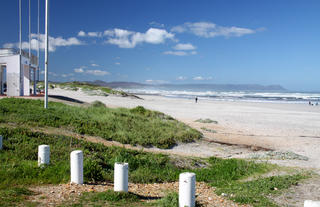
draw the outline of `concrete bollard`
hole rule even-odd
[[[0,135],[0,136],[0,150],[2,150],[3,146],[2,147],[3,139],[2,135]]]
[[[50,146],[48,145],[39,145],[38,148],[38,166],[47,165],[50,163]]]
[[[184,206],[190,207],[194,207],[195,205],[195,191],[196,177],[194,173],[184,172],[186,173],[181,173],[179,176],[179,207],[186,207]]]
[[[76,151],[72,151],[70,155],[70,161],[71,179],[71,183],[82,184],[83,184],[83,152],[80,150],[74,150]]]
[[[320,207],[320,201],[305,200],[304,203],[304,207]]]
[[[114,191],[121,192],[128,192],[128,163],[115,163],[114,170]]]

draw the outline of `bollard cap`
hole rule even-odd
[[[128,164],[129,163],[121,162],[116,162],[115,165],[120,165],[127,166]]]
[[[49,148],[51,146],[47,145],[40,145],[37,147],[42,148]]]
[[[187,178],[191,177],[195,177],[196,176],[195,173],[187,172],[183,172],[185,173],[181,173],[180,176],[181,177],[187,177]]]
[[[82,150],[74,150],[76,151],[72,151],[71,154],[83,154]]]

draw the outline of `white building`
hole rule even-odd
[[[30,88],[30,81],[33,80],[36,84],[36,72],[38,65],[38,58],[31,54],[31,61],[29,58],[29,54],[22,50],[22,55],[19,54],[19,50],[14,49],[10,49],[4,48],[6,49],[0,49],[0,92],[2,95],[5,94],[4,89],[4,82],[6,81],[7,88],[6,95],[9,96],[27,96],[31,95],[30,93],[31,89],[35,95],[36,89],[36,85],[35,83],[33,89]],[[33,70],[33,78],[31,78],[31,70]]]

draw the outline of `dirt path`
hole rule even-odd
[[[70,202],[74,204],[84,192],[102,192],[108,190],[112,190],[114,186],[110,183],[106,183],[102,184],[93,184],[75,185],[71,184],[49,185],[31,187],[30,189],[36,193],[34,196],[29,197],[28,201],[39,203],[39,206],[55,206]],[[162,197],[168,192],[173,191],[178,192],[178,182],[171,183],[167,183],[141,184],[137,184],[129,183],[129,192],[133,193],[141,197],[144,202],[149,202],[156,199],[160,199]],[[196,200],[204,206],[229,207],[248,207],[251,205],[240,205],[228,200],[221,196],[218,196],[214,193],[215,189],[202,182],[196,182]]]

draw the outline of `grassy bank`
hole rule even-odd
[[[52,90],[53,89],[57,87],[68,90],[78,91],[80,89],[83,91],[93,95],[98,95],[107,96],[111,94],[116,95],[120,95],[126,97],[124,96],[129,96],[129,94],[125,92],[113,89],[108,87],[100,86],[84,82],[75,81],[73,82],[53,83],[50,83],[49,86]],[[44,83],[42,82],[38,82],[38,88],[42,90],[43,88],[44,90]]]
[[[131,109],[119,108],[115,109],[102,106],[81,107],[71,106],[60,103],[50,102],[47,111],[43,107],[43,102],[39,100],[33,100],[10,98],[0,99],[0,123],[15,123],[20,125],[46,127],[44,126],[55,127],[61,127],[66,128],[80,134],[99,136],[107,140],[112,140],[127,144],[147,146],[156,146],[160,148],[168,148],[173,146],[178,142],[189,142],[201,138],[201,133],[176,120],[171,117],[159,112],[147,110],[142,107],[138,107]]]
[[[202,168],[194,168],[197,164],[197,159],[187,158],[182,158],[189,160],[195,166],[181,167],[181,163],[176,164],[176,158],[172,159],[167,155],[156,154],[130,150],[117,147],[107,147],[103,145],[91,143],[69,137],[58,135],[50,135],[37,132],[33,132],[28,129],[20,128],[0,128],[0,134],[4,136],[3,149],[0,153],[0,206],[14,206],[18,203],[25,202],[25,198],[32,194],[27,188],[30,185],[34,185],[67,183],[70,179],[69,158],[70,152],[76,149],[81,149],[84,153],[84,174],[85,182],[90,182],[113,181],[113,168],[114,162],[129,162],[129,178],[130,182],[139,183],[148,183],[178,181],[179,173],[186,171],[196,172],[197,181],[203,181],[217,187],[217,193],[227,193],[230,199],[243,203],[249,203],[255,206],[277,206],[265,197],[277,193],[304,178],[304,175],[274,177],[266,179],[262,178],[257,180],[246,182],[241,182],[241,180],[249,176],[264,173],[270,171],[274,166],[267,164],[250,162],[236,159],[221,159],[217,158],[203,159],[202,161],[207,163],[206,167]],[[88,199],[93,202],[100,202],[102,207],[107,203],[118,206],[127,206],[126,196],[110,195],[110,191],[105,193],[96,193],[84,194],[80,200],[86,201]],[[49,144],[51,148],[51,163],[48,167],[42,168],[37,168],[37,146],[41,144]],[[161,202],[168,202],[174,198],[170,197],[151,205],[159,206]],[[116,196],[115,200],[110,200],[113,196]],[[136,199],[135,195],[131,199]],[[82,206],[80,201],[78,206]]]

